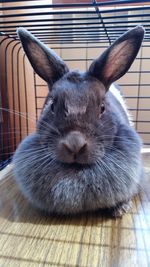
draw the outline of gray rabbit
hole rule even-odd
[[[37,124],[36,132],[25,138],[16,151],[13,158],[14,170],[15,179],[26,198],[35,206],[50,213],[63,214],[73,214],[107,208],[111,211],[113,216],[120,216],[129,209],[129,204],[133,196],[138,193],[143,181],[143,168],[141,156],[141,149],[142,143],[138,135],[131,125],[125,104],[117,87],[111,84],[122,76],[128,71],[138,52],[144,36],[144,29],[140,25],[120,36],[99,58],[93,61],[87,72],[70,71],[65,63],[49,48],[42,43],[25,29],[21,28],[17,30],[25,52],[33,68],[39,76],[43,78],[48,84],[49,90],[42,113]]]

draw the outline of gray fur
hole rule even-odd
[[[103,70],[102,65],[99,77],[97,75],[98,71],[96,68],[96,76],[93,72],[95,68],[94,63],[87,73],[83,73],[71,71],[67,71],[58,79],[50,85],[50,91],[47,97],[43,111],[37,124],[37,128],[36,132],[26,138],[19,146],[13,158],[15,178],[19,185],[23,193],[34,206],[52,213],[70,214],[103,208],[110,208],[129,200],[138,192],[141,186],[143,177],[143,168],[140,151],[142,144],[138,135],[134,129],[130,126],[128,118],[124,110],[113,94],[108,91],[106,84],[108,82],[101,78],[103,72],[108,76],[107,69]],[[131,57],[133,62],[142,41],[143,31],[142,27],[137,27],[124,35],[116,42],[116,46],[125,40],[132,43],[131,56],[127,50],[122,51],[129,54],[124,58],[125,72],[131,64]],[[74,152],[70,151],[70,145],[67,144],[74,135],[77,140],[73,140],[74,146],[79,139],[85,140],[85,144],[74,158]],[[115,69],[114,70],[113,78],[111,69],[111,80],[116,80]],[[31,43],[33,37],[27,33]],[[62,146],[62,140],[65,140],[65,146]],[[105,112],[102,107],[104,102],[105,108]],[[111,48],[107,51],[111,53]],[[105,56],[107,62],[106,49]],[[136,37],[138,32],[139,39]]]

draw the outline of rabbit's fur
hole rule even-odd
[[[21,28],[18,31],[23,47],[35,71],[48,83],[49,91],[42,113],[37,124],[37,128],[36,132],[28,136],[19,146],[15,153],[13,160],[15,178],[19,185],[23,193],[35,206],[47,211],[62,214],[71,214],[86,211],[96,210],[102,208],[114,208],[123,205],[131,199],[139,190],[141,186],[143,177],[143,167],[141,157],[141,141],[137,133],[131,126],[125,109],[118,100],[109,88],[112,83],[126,73],[138,53],[144,34],[143,27],[139,26],[124,34],[97,59],[91,65],[88,71],[84,73],[77,71],[70,71],[66,65],[52,50],[48,48],[26,30]]]

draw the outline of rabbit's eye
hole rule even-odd
[[[104,103],[102,103],[101,108],[101,114],[105,111],[105,107]]]

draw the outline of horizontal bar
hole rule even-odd
[[[58,5],[28,5],[30,6],[27,5],[23,6],[12,6],[0,7],[0,11],[4,11],[17,10],[23,10],[30,9],[28,10],[37,9],[42,9],[47,8],[45,9],[52,8],[58,8]],[[145,16],[149,16],[150,14],[148,13],[144,13],[142,14],[138,14],[126,15],[122,14],[124,15],[114,16],[117,18],[126,18],[126,17],[130,18],[135,17],[139,17],[141,15]],[[79,3],[74,5],[78,8],[85,7],[89,7],[93,8],[95,6],[92,4],[85,4]],[[72,11],[62,11],[61,15],[62,14],[66,14],[65,12],[70,12],[68,14],[74,14],[74,10]],[[107,13],[108,11],[102,10],[100,10],[100,13]],[[115,17],[110,16],[112,17],[106,17],[102,19],[109,19]],[[143,7],[139,7],[141,8],[137,10],[143,11]],[[122,12],[125,10],[123,9],[119,10],[118,12]],[[110,11],[109,12],[112,12],[112,10],[108,10]],[[55,12],[52,13],[55,14]],[[133,6],[132,8],[134,8]],[[86,11],[85,12],[86,14]]]
[[[26,2],[26,1],[30,2],[31,0],[5,0],[1,0],[1,3],[7,3],[12,2],[10,3],[21,2]],[[32,0],[33,1],[38,1],[36,0]]]
[[[128,110],[133,111],[138,111],[136,112],[140,111],[144,111],[145,112],[150,111],[150,109],[140,108],[136,109],[138,108],[128,108]],[[126,97],[125,96],[125,98],[126,98]],[[137,98],[138,98],[138,97],[137,96]],[[139,98],[140,98],[140,97],[139,96]]]
[[[123,87],[131,86],[129,87],[136,86],[144,86],[142,87],[146,86],[145,87],[150,85],[148,84],[142,84],[136,83],[138,84],[118,84]],[[141,97],[139,98],[143,98],[145,97]],[[148,99],[150,97],[149,95]]]
[[[48,27],[48,30],[51,31],[60,31],[60,29],[56,27],[61,25],[60,24],[56,25],[58,24],[33,24],[35,25],[27,24],[23,24],[21,23],[20,25],[16,24],[17,25],[11,25],[5,26],[1,25],[0,28],[1,29],[14,29],[19,26],[24,27],[29,30],[31,31],[36,30],[37,27],[39,27],[38,30],[41,29],[41,30],[46,27]],[[79,29],[83,30],[92,29],[101,29],[101,32],[104,32],[104,30],[102,26],[103,25],[98,22],[97,21],[96,25],[99,25],[97,26],[86,26],[89,25],[94,25],[96,24],[91,22],[88,25],[86,22],[82,24],[77,24],[77,26],[80,25],[84,25],[85,27],[72,27],[63,28],[61,29],[65,31],[68,30],[74,30]],[[125,29],[120,29],[116,32],[123,32],[124,30]],[[113,33],[113,32],[115,33],[116,31],[115,30],[111,29],[109,31]],[[146,33],[148,34],[150,31],[150,29],[147,29]],[[68,24],[65,24],[61,26],[68,26]],[[75,25],[76,26],[76,24],[73,24],[73,26]],[[53,28],[50,27],[52,26]],[[45,30],[47,30],[46,28]]]
[[[32,33],[38,38],[42,41],[47,40],[53,40],[54,39],[59,41],[69,39],[73,40],[81,38],[82,40],[84,37],[87,42],[93,38],[94,42],[96,37],[98,41],[97,43],[99,43],[99,41],[105,41],[105,39],[107,44],[108,37],[107,39],[105,32],[104,34],[98,33],[100,32],[92,31],[94,32],[87,31],[87,33],[69,33],[68,35],[68,33],[61,35],[61,32],[60,34],[48,33],[42,34],[38,34]],[[13,38],[15,37],[18,41],[19,39],[16,33],[12,33],[8,31],[9,32],[0,32],[0,35],[4,35],[6,34]],[[109,37],[113,43],[120,35],[121,34],[119,34],[117,35],[109,35]],[[146,42],[150,42],[150,36],[149,38],[145,38],[144,40],[145,44]],[[145,60],[149,60],[149,57],[141,57]],[[137,58],[137,59],[141,59],[141,58]],[[145,47],[144,45],[143,47]]]
[[[24,27],[32,29],[33,27],[33,29],[39,27],[48,27],[52,26],[54,27],[55,25],[55,28],[52,29],[56,30],[61,30],[57,28],[56,29],[57,24],[51,23],[53,24],[47,23],[43,24],[45,23],[31,25],[31,23],[29,24],[25,24]],[[15,28],[17,26],[18,28],[18,23],[22,26],[23,26],[22,23],[23,22],[17,21],[19,22],[15,24],[17,25],[0,26],[0,29],[8,29]],[[102,25],[98,23],[100,22],[98,20],[97,24],[98,24],[100,25],[95,27],[99,28],[102,28]],[[128,21],[128,23],[132,22],[136,22],[132,20],[133,21]],[[69,28],[71,27],[68,28],[72,29],[76,29],[73,27]],[[115,17],[113,18],[115,19],[119,17],[119,16]],[[33,20],[29,22],[34,22],[35,24],[35,21]],[[107,24],[111,24],[108,22],[104,23]],[[86,26],[86,23],[82,24]],[[94,17],[94,19],[95,19],[99,20],[98,19]],[[121,22],[124,23],[122,22],[126,23],[126,21]],[[102,19],[105,21],[105,18]],[[143,19],[142,22],[145,22]],[[89,24],[93,24],[92,22]],[[68,26],[68,24],[64,24],[66,25]],[[71,20],[73,20],[72,17]],[[115,21],[112,22],[115,23]],[[58,26],[60,26],[59,23]],[[141,13],[140,16],[141,18]],[[150,23],[150,18],[149,21]],[[109,19],[108,17],[107,19]],[[13,23],[15,23],[14,21]],[[52,30],[51,28],[50,30]],[[150,14],[149,15],[150,17]],[[146,16],[147,18],[147,15]],[[87,21],[87,18],[86,19]],[[41,23],[41,20],[40,21]],[[43,20],[42,21],[43,23]],[[7,22],[8,24],[8,21]],[[23,23],[24,25],[24,22]],[[80,26],[80,23],[79,24]]]
[[[131,27],[132,28],[138,24],[134,24],[136,25],[126,25],[118,26],[120,25],[115,26],[117,25],[112,26],[108,25],[107,27],[107,31],[111,30],[112,28],[113,30],[113,31],[117,29],[123,31],[124,33],[126,27],[127,29]],[[72,23],[73,27],[74,25],[73,29],[75,29],[74,27],[78,25],[78,26],[81,25],[85,26],[88,25],[99,25],[98,27],[102,29],[103,29],[102,25],[98,22],[88,22],[84,23]],[[34,26],[30,26],[33,27],[27,30],[34,31],[32,30],[37,31],[45,31],[49,29],[45,29],[45,26],[47,26],[43,24],[44,28],[41,28],[35,29]],[[62,24],[49,24],[48,27],[55,26],[55,27],[57,26],[66,27],[66,26],[68,27],[68,24],[64,23],[66,24],[60,23]],[[26,27],[24,26],[26,25],[19,24],[21,25],[17,25],[17,27],[22,26]],[[7,32],[14,32],[14,30],[7,30]],[[142,24],[145,28],[149,25],[143,24]],[[62,28],[64,30],[69,28],[63,28]],[[5,31],[6,33],[6,30]]]
[[[53,15],[64,15],[85,14],[95,14],[96,12],[95,10],[91,11],[87,10],[88,11],[80,11],[82,10],[77,11],[73,10],[74,11],[63,11],[45,12],[28,13],[18,14],[10,14],[0,15],[0,18],[18,17],[24,17],[29,16],[34,17],[32,16]],[[136,11],[140,10],[140,12],[144,10],[149,10],[150,8],[150,7],[146,6],[147,7],[143,6],[145,7],[136,7],[128,8],[118,9],[104,10],[100,10],[101,15],[102,14],[106,13],[125,12],[132,11]]]
[[[73,8],[78,7],[98,6],[101,7],[99,6],[104,6],[121,5],[119,6],[126,4],[138,4],[142,3],[143,5],[143,1],[145,3],[150,2],[147,0],[143,0],[145,1],[139,0],[125,0],[119,1],[121,0],[118,1],[100,2],[86,3],[70,4],[72,3],[66,4],[57,4],[47,5],[50,6],[52,8],[58,8],[73,7]],[[17,0],[13,1],[15,0],[1,0],[2,3],[7,3],[11,2],[9,3],[22,2],[27,2],[25,1],[27,0],[21,1]],[[35,1],[36,3],[36,0],[32,0],[32,2]],[[26,1],[30,1],[31,0],[29,0]]]
[[[41,19],[35,19],[33,20],[23,20],[7,21],[3,21],[3,24],[8,24],[17,23],[21,23],[32,22],[30,23],[35,22],[41,22]],[[70,18],[59,18],[55,19],[57,18],[50,19],[52,18],[46,19],[43,18],[42,20],[43,22],[56,21],[61,21],[59,20],[63,21],[67,21],[72,20],[71,16]],[[77,21],[80,20],[87,20],[87,17],[80,17],[82,18],[75,17],[77,18],[72,19]],[[95,17],[88,17],[88,20],[99,20],[97,16]]]
[[[72,11],[74,12],[70,11],[62,11],[64,12],[59,11],[51,12],[52,11],[48,12],[43,12],[27,13],[22,13],[10,14],[0,15],[0,18],[7,18],[18,17],[22,17],[31,16],[31,17],[35,16],[39,16],[54,15],[67,15],[82,14],[95,14],[95,10],[91,11]]]
[[[89,27],[89,29],[83,29],[83,27],[82,26],[81,30],[73,30],[73,29],[69,31],[70,30],[65,31],[58,29],[60,30],[56,32],[52,31],[48,32],[49,31],[40,31],[39,29],[38,33],[33,31],[29,31],[36,35],[37,38],[49,37],[53,36],[58,37],[62,37],[69,36],[74,37],[82,35],[88,36],[94,34],[92,35],[96,34],[98,37],[99,35],[102,40],[104,36],[105,37],[106,37],[106,33],[103,31]],[[110,38],[116,39],[116,38],[122,34],[121,32],[117,33],[117,35],[114,31],[114,33],[108,33]],[[15,36],[17,37],[16,31],[5,31],[5,33],[7,32],[13,36]],[[147,37],[145,40],[148,39]]]
[[[74,38],[70,38],[71,40],[71,42],[68,38],[64,38],[64,39],[59,37],[54,39],[55,38],[51,39],[42,39],[45,43],[46,44],[52,45],[53,44],[58,44],[58,42],[62,42],[60,43],[64,45],[68,44],[66,45],[73,44],[87,44],[88,41],[88,44],[93,43],[91,44],[95,43],[99,43],[103,44],[101,46],[106,43],[106,39],[105,41],[98,39],[97,40],[97,36],[96,34],[96,38],[85,38],[85,41],[84,39],[80,40],[80,41]],[[5,35],[10,37],[11,38],[15,38],[13,39],[18,40],[20,39],[16,36],[18,35],[11,36],[11,34],[6,34],[2,32],[1,34],[0,32],[0,35],[5,36]],[[148,41],[148,42],[150,41],[146,40],[144,41]],[[145,59],[147,59],[146,57]]]
[[[82,44],[87,44],[87,40],[83,41],[79,41],[67,42],[69,41],[65,42],[66,41],[61,40],[61,44],[63,45],[67,45],[72,44],[70,45],[74,44],[78,45],[76,44],[80,45],[79,44],[81,45]],[[49,45],[58,44],[58,41],[52,41],[54,42],[46,41],[45,40],[45,44]],[[91,40],[93,41],[88,41],[88,44],[92,44],[98,41],[96,40]],[[102,42],[101,41],[102,47],[104,43],[105,43],[107,42]]]
[[[36,34],[36,32],[41,33],[43,33],[44,36],[44,32],[46,35],[48,31],[49,33],[49,29],[51,32],[51,29],[47,28],[44,27],[46,25],[41,25],[43,26],[43,28],[39,27],[41,28],[28,28],[28,30],[34,34]],[[16,31],[18,27],[14,28],[12,31],[12,29],[8,30],[10,29],[6,30],[3,30],[3,26],[1,29],[1,32],[12,34],[16,33]],[[149,29],[146,35],[145,34],[145,39],[143,40],[149,39],[150,37],[150,33]],[[112,36],[113,38],[114,36],[113,32],[115,31],[112,32],[109,32],[109,27],[107,27],[107,31],[110,37]],[[117,31],[120,32],[116,35],[118,36],[125,32],[126,30],[127,29],[123,29],[122,32]],[[62,28],[62,31],[70,29],[68,28]],[[72,28],[72,34],[76,29],[77,28]],[[85,28],[81,27],[83,28],[81,29],[86,31],[86,27]],[[132,28],[136,25],[130,25]],[[25,25],[21,25],[19,26],[24,26],[26,29]],[[99,27],[99,29],[104,29],[101,27]],[[105,32],[100,30],[99,32],[103,32],[103,33]],[[86,25],[85,23],[84,26],[86,26]],[[62,27],[64,26],[63,24]],[[56,29],[59,30],[61,29]],[[61,26],[60,24],[59,26]],[[91,26],[90,28],[92,28]],[[149,32],[149,36],[148,34]],[[54,30],[55,32],[55,29]]]
[[[37,22],[41,22],[41,19],[36,19],[32,20],[23,20],[7,21],[3,21],[3,24],[17,24],[26,23],[31,22],[29,23],[35,22],[33,23]],[[57,18],[50,19],[52,18],[46,19],[42,18],[42,22],[59,21],[67,21],[72,20],[72,17],[68,18],[61,18],[55,19]],[[87,20],[87,19],[90,20],[98,20],[98,24],[99,23],[99,19],[96,15],[96,17],[84,17],[78,18],[80,17],[73,18],[74,21]],[[142,13],[138,14],[128,15],[123,15],[120,17],[127,16],[129,19],[129,17],[133,18],[132,17],[142,16],[141,17],[145,16],[149,16],[149,13],[145,14],[141,14]],[[116,18],[117,18],[121,16],[113,16],[113,17],[110,18]],[[104,17],[103,19],[111,19],[109,18],[111,17],[106,18],[108,17]],[[48,24],[51,25],[55,25],[53,24]],[[32,25],[30,24],[29,24],[30,26]],[[67,23],[66,25],[68,25]]]
[[[33,34],[34,34],[38,37],[42,37],[49,36],[49,37],[53,35],[56,37],[62,37],[66,35],[69,36],[82,35],[91,34],[93,33],[99,35],[99,34],[103,34],[103,36],[105,36],[104,31],[93,30],[93,31],[90,30],[84,31],[83,32],[79,30],[80,31],[74,32],[76,31],[68,31],[70,32],[65,31],[61,32],[62,31],[58,32],[52,31],[40,32],[40,30],[37,32],[35,32],[31,30],[28,30]],[[16,31],[8,30],[6,31],[0,31],[2,32],[11,34],[13,36],[17,35]],[[83,28],[81,29],[83,30]],[[116,36],[118,36],[117,34]]]
[[[135,3],[135,4],[138,3],[144,3],[142,2],[146,3],[150,1],[146,0],[143,0],[145,1],[141,0],[117,0],[118,1],[114,1],[104,2],[106,1],[95,3],[95,2],[92,4],[96,6],[97,4],[98,6],[101,5],[112,5],[112,4],[116,5],[120,4],[121,5]],[[30,0],[1,0],[2,3],[13,2],[13,3],[16,2],[21,2],[32,1]],[[70,3],[66,4],[57,4],[57,7],[68,7],[76,5],[79,5],[77,4],[73,4]],[[37,2],[37,0],[32,0],[33,3],[33,1]]]
[[[45,9],[43,8],[47,9],[50,8],[48,9],[58,8],[67,7],[66,3],[65,5],[53,4],[41,4],[39,5],[31,5],[27,6],[29,5],[17,6],[8,6],[0,7],[0,11],[5,11],[16,10],[20,10],[35,9]],[[85,3],[81,4],[83,3],[80,3],[76,4],[72,4],[70,7],[76,8],[74,7],[81,8],[90,7],[94,7],[94,5],[92,3],[88,4]]]
[[[150,120],[132,120],[133,122],[142,123],[150,123]]]
[[[150,99],[150,96],[125,96],[125,99]],[[120,83],[119,85],[121,86]]]
[[[80,45],[83,44],[87,44],[87,40],[83,41],[76,41],[78,40],[74,41],[76,40],[70,41],[65,41],[61,40],[61,45],[72,45],[73,44],[78,45],[76,44]],[[58,44],[58,40],[52,40],[54,41],[49,42],[51,41],[45,41],[45,44],[49,45]],[[99,41],[96,39],[95,41],[94,38],[91,42],[89,39],[88,44],[92,43],[92,44]],[[15,40],[19,40],[15,38],[8,35],[3,35],[6,36],[7,36],[14,39]],[[107,43],[106,42],[102,42],[101,40],[101,43],[103,48],[103,43]]]
[[[62,37],[60,36],[59,38],[59,36],[47,38],[39,38],[40,40],[44,42],[47,41],[55,41],[59,42],[69,40],[73,41],[71,42],[78,40],[85,40],[87,42],[91,40],[103,43],[105,43],[109,40],[108,39],[107,37],[102,39],[100,39],[100,36],[96,35],[90,36],[92,35],[88,35],[86,36],[70,36],[66,37],[68,36],[64,37],[66,36]],[[19,37],[18,39],[16,35],[16,40],[19,40]]]
[[[146,146],[149,146],[150,144],[150,143],[142,143]]]
[[[92,31],[88,31],[85,33],[77,32],[69,32],[71,33],[67,34],[68,33],[61,35],[61,33],[57,35],[58,34],[50,33],[40,34],[36,34],[36,37],[43,41],[48,39],[51,40],[56,39],[60,40],[67,39],[73,39],[82,38],[80,39],[86,38],[86,42],[87,41],[93,37],[96,37],[100,39],[98,40],[108,40],[105,33],[103,34],[100,33],[96,31],[90,32]],[[120,35],[120,34],[118,35],[109,35],[111,41],[115,41]],[[18,38],[17,34],[11,34],[11,35],[16,37],[17,38]],[[148,58],[141,58],[144,59],[150,59]],[[150,40],[150,38],[146,40]]]
[[[76,31],[62,32],[64,31],[55,33],[53,31],[49,33],[49,32],[43,33],[39,33],[39,34],[31,32],[36,35],[37,38],[42,38],[40,39],[44,38],[51,37],[53,36],[54,37],[63,37],[68,36],[72,37],[81,36],[79,35],[84,36],[93,35],[100,36],[101,38],[101,39],[107,35],[103,32],[95,30],[92,31],[88,30],[87,29],[86,34],[84,30],[83,32],[79,30],[80,31]],[[120,34],[118,35],[113,35],[114,38],[116,38],[121,35]],[[13,36],[17,36],[17,34],[15,33],[10,34]]]
[[[150,13],[146,13],[148,14],[144,14],[128,15],[115,16],[107,17],[103,17],[103,21],[109,20],[112,19],[125,18],[142,17],[142,18],[145,17],[150,17]],[[23,23],[24,24],[26,22],[30,22],[30,24],[25,25],[25,27],[32,27],[31,23],[33,22],[35,23],[36,22],[41,22],[41,20],[29,20],[25,21],[21,20],[23,21],[14,21],[8,22],[10,21],[4,21],[3,24],[11,24],[9,23],[17,24],[17,26],[18,28],[18,22],[19,24]],[[42,18],[42,24],[34,24],[33,28],[34,27],[39,27],[45,25],[43,26],[48,26],[49,28],[50,24],[49,23],[47,24],[43,24],[44,21],[48,22],[51,21],[56,21],[54,18],[54,20],[52,19],[45,19],[43,20]],[[7,25],[9,26],[0,26],[0,28],[6,29],[4,28],[14,28],[16,25],[11,25],[13,26]],[[76,21],[77,20],[83,20],[83,19],[87,20],[87,18],[75,18]],[[89,16],[88,20],[90,19],[94,19],[98,20],[98,18],[96,17],[90,18]],[[64,19],[62,18],[57,20],[58,21],[61,20],[62,21],[66,20],[66,18]],[[67,18],[67,20],[75,20],[71,18],[70,18]],[[130,23],[130,20],[128,20],[128,23]],[[54,25],[56,24],[51,24]],[[57,27],[56,29],[58,30]]]
[[[150,134],[150,132],[144,132],[138,131],[139,134]]]
[[[47,35],[48,34],[56,32],[54,31],[56,30],[52,31],[48,31],[50,30],[45,28],[44,29],[40,28],[38,28],[36,32],[34,29],[26,29],[29,31],[33,33],[34,34],[36,34],[36,36],[40,36],[41,33],[41,36]],[[57,34],[65,33],[69,33],[73,34],[76,33],[76,30],[74,29],[72,29],[72,30],[68,32],[69,31],[63,31],[63,29],[62,27],[62,31],[59,31],[55,33],[55,36],[57,36]],[[14,30],[8,30],[10,29],[3,31],[5,30],[1,29],[1,32],[8,33],[12,34],[12,35],[16,34],[16,32],[17,28],[12,29]],[[104,33],[106,32],[97,29],[97,30],[94,31],[94,32],[99,33]],[[82,32],[84,32],[86,33],[86,30],[87,29],[82,27],[82,31],[83,30]],[[117,36],[125,32],[124,30],[122,33],[119,33],[115,36]],[[91,28],[91,30],[87,31],[88,32],[90,33],[93,32]],[[110,32],[110,36],[114,37],[114,36],[113,32],[112,35]],[[81,31],[77,31],[78,34],[79,33],[81,32]]]
[[[97,37],[98,40],[105,40],[106,35],[101,36],[100,34],[93,33],[92,35],[92,32],[87,33],[89,34],[69,34],[67,35],[65,34],[61,36],[62,35],[53,35],[49,34],[49,35],[47,34],[40,36],[37,35],[35,36],[41,40],[47,39],[51,39],[52,40],[54,38],[59,39],[57,40],[62,39],[72,38],[70,39],[81,38],[79,37],[84,38],[92,37]],[[14,34],[11,33],[9,34],[13,37],[17,37],[19,39],[16,33]],[[113,38],[114,40],[117,38]],[[87,38],[86,41],[88,41]],[[100,38],[101,37],[103,38]]]
[[[72,62],[72,61],[74,62],[91,61],[95,58],[81,58],[83,59],[75,58],[71,59],[63,58],[63,60],[67,62]],[[138,70],[140,71],[128,71],[128,75],[129,73],[134,74],[146,74],[150,73],[150,71],[142,71]],[[135,83],[137,84],[120,84],[120,85],[125,87],[128,86],[139,86],[139,83]],[[76,47],[70,48],[72,47],[67,47],[66,49],[78,49],[82,48],[85,49],[88,47]],[[62,47],[56,48],[55,47],[51,47],[51,49],[62,49],[62,50],[66,48]],[[104,47],[99,46],[98,48],[107,48],[108,46],[107,47],[103,46]],[[144,84],[145,86],[148,85],[147,86],[150,84]],[[150,58],[147,59],[150,60]],[[88,49],[90,48],[89,46]],[[93,48],[95,48],[94,46]],[[136,59],[138,59],[137,57]],[[139,59],[140,61],[140,58]]]
[[[79,45],[78,47],[76,43],[76,45],[72,46],[73,43],[69,43],[71,44],[71,46],[63,46],[63,47],[61,46],[57,47],[59,46],[55,47],[51,46],[51,48],[56,50],[59,49],[64,49],[62,50],[71,49],[77,49],[75,48],[79,49],[78,48],[82,49],[86,49],[87,47],[87,46],[83,45],[85,46],[82,45],[81,47],[79,42],[78,45]],[[99,41],[95,47],[95,44],[94,46],[92,42],[89,42],[88,44],[92,44],[90,46],[88,46],[88,50],[89,49],[98,48],[96,49],[106,48],[109,46],[107,45],[100,45]],[[149,45],[142,45],[142,47],[149,47]],[[87,42],[85,42],[83,43],[81,44],[87,44],[87,43]],[[149,73],[149,71],[145,71],[143,72]],[[139,71],[136,72],[135,70],[135,73],[139,73]],[[7,36],[6,34],[3,36]],[[129,73],[132,71],[127,72]],[[68,45],[68,43],[66,44]],[[57,44],[58,46],[58,43]],[[141,72],[142,74],[142,71]]]
[[[77,39],[85,39],[86,43],[87,42],[93,39],[93,41],[99,43],[100,41],[104,43],[105,40],[107,44],[108,37],[107,39],[106,35],[96,34],[93,31],[93,35],[92,33],[82,34],[73,34],[65,35],[65,34],[61,36],[62,35],[57,35],[49,34],[48,36],[48,34],[40,36],[36,35],[36,37],[40,39],[40,40],[44,42],[45,41],[52,41],[54,40],[59,42],[65,40],[72,39],[70,40],[75,41]],[[19,36],[18,38],[17,34],[7,33],[7,35],[16,39],[17,40],[19,40]],[[113,42],[117,39],[116,38],[120,36],[120,35],[116,36],[109,36],[112,42]],[[147,38],[143,40],[146,42],[150,42],[150,38]],[[149,58],[142,57],[144,58],[141,59],[145,60],[149,60]],[[4,35],[3,32],[2,35]],[[136,58],[139,59],[141,58]]]
[[[49,38],[49,39],[47,38],[43,39],[45,38],[40,39],[39,37],[39,39],[46,44],[58,44],[59,41],[62,44],[70,44],[77,43],[77,42],[81,44],[84,43],[84,44],[91,43],[99,43],[103,45],[104,44],[108,43],[108,47],[109,45],[108,41],[107,39],[103,40],[97,38],[97,37],[96,35],[94,39],[94,37],[90,38],[91,37],[85,38],[86,37],[80,38],[81,37],[77,38],[78,37],[74,38],[69,37],[63,38]],[[19,38],[15,37],[17,38],[14,38],[14,39],[19,41]],[[113,42],[116,40],[110,40]],[[150,40],[147,41],[149,44]],[[143,59],[150,60],[146,58],[145,58]],[[139,59],[137,58],[137,60],[141,60]]]

